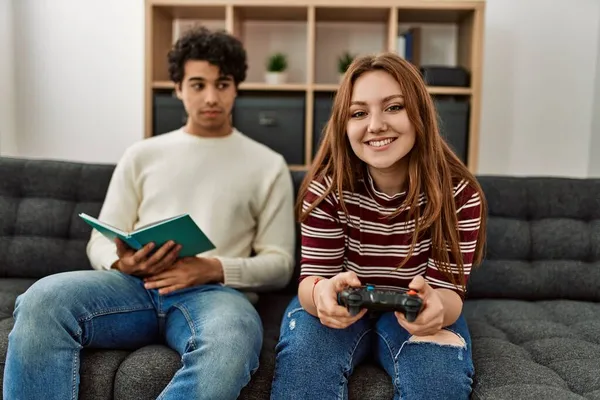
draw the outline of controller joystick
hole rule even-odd
[[[346,307],[352,316],[356,315],[364,308],[375,311],[386,312],[395,311],[402,312],[405,316],[408,322],[414,322],[422,309],[423,304],[421,299],[416,291],[412,290],[407,291],[379,289],[372,285],[361,286],[363,287],[351,288],[346,288],[337,295],[338,304]]]

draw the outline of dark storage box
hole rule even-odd
[[[440,132],[446,141],[454,151],[457,156],[466,164],[468,152],[469,113],[470,109],[468,101],[460,100],[435,99],[435,103],[439,122]]]
[[[336,93],[315,93],[313,121],[313,133],[312,137],[313,143],[313,148],[312,155],[315,156],[318,150],[322,137],[324,133],[323,130],[330,117],[333,104],[333,99]]]
[[[305,164],[305,93],[298,94],[280,95],[252,93],[239,93],[233,111],[233,125],[246,135],[263,144],[284,156],[288,164]]]
[[[462,87],[468,87],[470,84],[470,75],[468,71],[461,67],[457,67],[437,66],[431,65],[429,66],[422,66],[420,69],[423,76],[424,80],[428,86],[439,86]]]
[[[155,93],[153,101],[153,135],[163,134],[174,130],[179,129],[185,125],[187,120],[187,114],[181,100],[174,96],[170,91],[166,93]]]

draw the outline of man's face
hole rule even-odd
[[[184,65],[184,76],[180,85],[176,85],[176,91],[178,98],[182,100],[188,116],[186,129],[189,133],[201,136],[224,136],[231,133],[230,115],[237,93],[235,85],[232,77],[221,75],[219,68],[205,61],[191,60]]]

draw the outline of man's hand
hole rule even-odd
[[[154,248],[154,243],[150,243],[137,251],[133,250],[122,241],[118,237],[115,241],[117,248],[117,254],[119,258],[113,265],[112,268],[116,269],[126,274],[142,277],[158,273],[173,265],[177,259],[181,246],[170,241],[165,244],[149,257],[149,255]]]
[[[444,320],[444,306],[440,294],[428,284],[422,276],[418,276],[413,279],[409,285],[410,289],[416,290],[423,301],[423,309],[415,321],[411,323],[406,320],[405,315],[397,311],[395,314],[399,324],[407,330],[411,334],[417,336],[423,336],[434,335],[442,329]]]
[[[163,295],[185,288],[213,282],[221,282],[224,280],[223,269],[219,260],[214,258],[185,257],[180,259],[169,268],[162,272],[144,279],[146,289],[159,289],[159,294]]]
[[[348,287],[357,287],[362,285],[356,274],[350,271],[341,273],[329,279],[324,279],[318,282],[314,288],[315,293],[314,298],[318,317],[322,324],[331,328],[343,329],[353,324],[365,315],[368,309],[363,309],[356,316],[351,316],[349,312],[345,307],[338,305],[337,300],[337,293]]]

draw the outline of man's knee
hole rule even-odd
[[[61,297],[63,293],[58,286],[54,285],[52,280],[47,277],[36,282],[17,298],[15,305],[15,318],[30,317],[37,319],[49,316],[52,312],[56,310],[56,303],[62,303]]]
[[[451,331],[443,329],[433,335],[423,336],[416,336],[414,335],[409,338],[409,342],[417,342],[434,343],[442,345],[449,345],[453,346],[466,347],[466,343],[464,339],[459,335]]]

